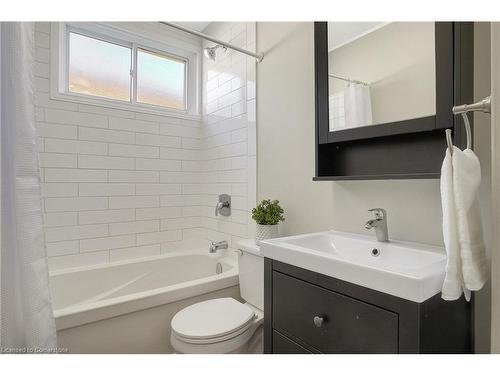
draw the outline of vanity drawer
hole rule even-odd
[[[300,345],[289,339],[285,336],[274,330],[273,331],[273,354],[313,354],[311,352]]]
[[[272,326],[297,338],[324,353],[398,353],[398,314],[380,308],[286,275],[279,272],[273,271],[273,300],[272,305],[273,313]],[[316,325],[314,321],[316,316]]]

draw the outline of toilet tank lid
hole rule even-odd
[[[245,239],[238,242],[237,243],[237,247],[238,249],[258,256],[262,256],[261,251],[259,246],[255,244],[255,239]]]

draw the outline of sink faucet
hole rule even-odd
[[[375,228],[376,237],[378,241],[383,242],[388,242],[387,216],[386,210],[379,208],[374,208],[367,211],[374,212],[375,218],[367,221],[364,227],[368,230],[374,228]]]
[[[228,249],[228,242],[225,240],[217,242],[211,241],[211,244],[209,248],[209,253],[215,253],[218,251],[216,250],[224,249]]]

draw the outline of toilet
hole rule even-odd
[[[205,301],[188,306],[177,313],[171,321],[171,344],[177,353],[203,354],[247,353],[258,354],[263,352],[263,333],[264,269],[264,262],[259,248],[252,239],[238,242],[239,255],[239,273],[240,293],[244,303],[232,298],[218,298]]]

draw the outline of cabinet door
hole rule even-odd
[[[273,271],[273,327],[301,340],[324,353],[398,353],[398,315],[394,313],[343,295],[286,275],[279,272]]]

